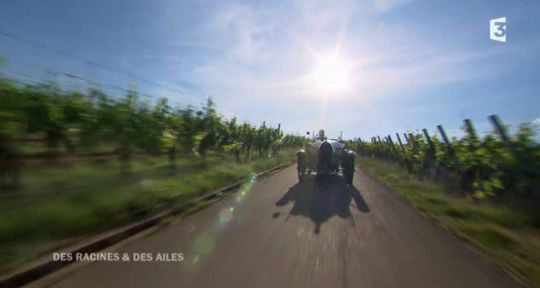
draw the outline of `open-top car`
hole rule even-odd
[[[338,139],[329,139],[325,137],[324,130],[320,130],[318,135],[310,139],[304,144],[304,148],[297,152],[297,166],[299,181],[303,181],[308,176],[314,174],[321,179],[330,174],[342,174],[347,184],[352,185],[354,171],[355,159],[356,155],[354,151],[346,149],[344,140]]]

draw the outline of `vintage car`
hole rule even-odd
[[[320,179],[324,178],[328,175],[333,174],[337,175],[340,171],[346,183],[351,185],[353,180],[356,155],[354,151],[346,149],[344,141],[340,139],[327,139],[322,129],[318,135],[309,140],[304,144],[304,148],[297,152],[297,166],[299,181],[303,181],[305,178],[313,173]]]

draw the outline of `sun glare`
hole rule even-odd
[[[337,55],[333,55],[326,58],[319,58],[315,67],[313,74],[313,78],[318,87],[326,92],[337,92],[348,89],[349,83],[349,68],[347,63],[341,58]]]

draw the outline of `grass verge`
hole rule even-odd
[[[443,186],[431,181],[423,181],[396,165],[368,157],[359,159],[359,165],[367,174],[385,185],[395,193],[405,198],[418,209],[450,230],[458,236],[479,249],[489,258],[519,279],[529,283],[536,287],[540,287],[540,231],[533,226],[533,220],[527,215],[519,211],[507,207],[486,202],[477,202],[448,193]]]
[[[211,158],[204,161],[198,158],[194,158],[178,160],[175,174],[166,159],[162,157],[140,159],[132,161],[129,172],[123,171],[122,164],[115,161],[100,164],[79,162],[74,164],[28,169],[23,172],[22,188],[0,198],[0,254],[3,258],[0,262],[0,276],[13,270],[32,259],[71,242],[134,222],[172,206],[184,204],[193,198],[240,180],[245,179],[254,174],[294,160],[294,151],[285,151],[273,157],[256,159],[246,163],[236,163],[233,159]]]

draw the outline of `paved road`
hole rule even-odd
[[[389,192],[361,172],[357,173],[353,188],[347,188],[340,179],[331,179],[328,183],[317,185],[311,183],[297,184],[294,167],[290,167],[257,181],[242,191],[203,210],[174,223],[153,234],[130,242],[112,250],[122,252],[183,252],[184,262],[121,263],[107,262],[87,264],[53,276],[43,282],[52,287],[250,287],[371,287],[475,287],[521,287],[511,278],[489,263],[447,232],[422,216],[404,201]]]

